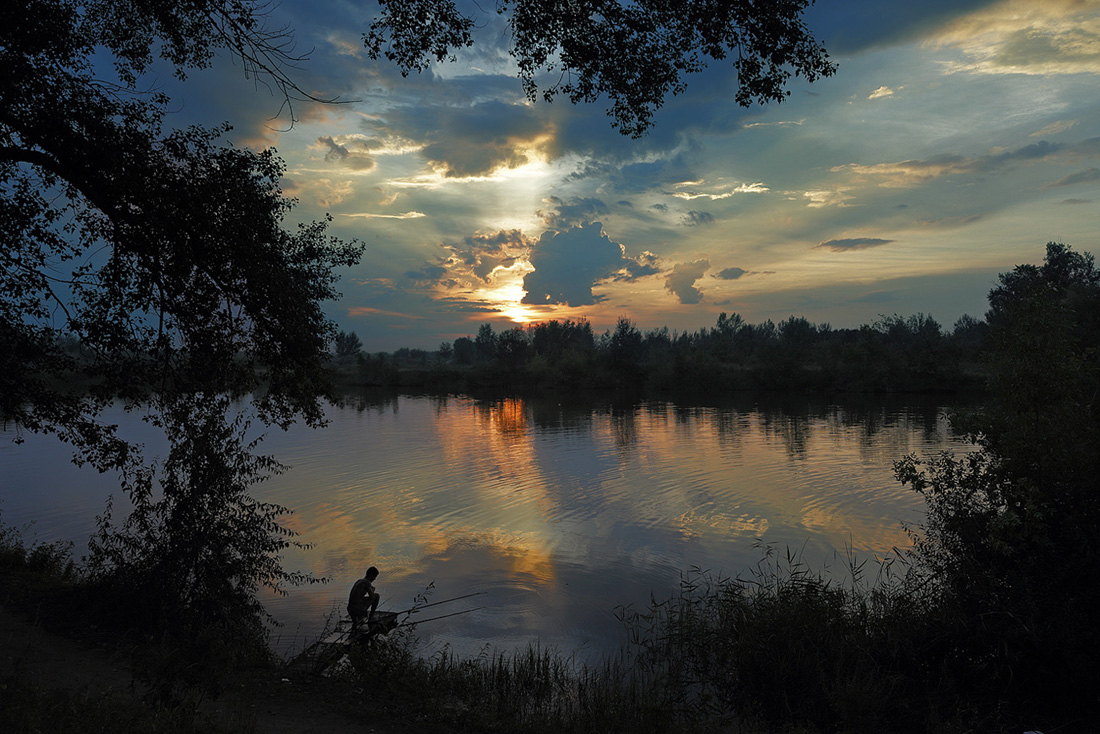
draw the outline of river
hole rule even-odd
[[[287,655],[315,638],[328,616],[342,609],[348,588],[371,564],[379,567],[383,609],[404,609],[427,589],[430,602],[478,592],[477,596],[436,607],[439,614],[479,609],[419,626],[420,648],[427,654],[446,647],[462,655],[511,650],[534,642],[591,660],[617,649],[623,634],[614,612],[619,605],[643,606],[674,593],[682,574],[696,568],[736,577],[761,560],[764,544],[796,554],[811,567],[836,569],[846,548],[863,558],[880,557],[909,543],[902,523],[920,523],[923,501],[893,479],[892,462],[904,455],[966,449],[944,415],[951,398],[741,395],[708,404],[558,395],[536,399],[484,399],[369,393],[350,396],[329,410],[325,429],[271,430],[260,447],[292,468],[255,487],[257,497],[285,505],[295,512],[286,522],[314,547],[287,555],[284,564],[330,580],[266,600],[269,609],[283,624],[272,634],[275,648]],[[114,478],[70,465],[68,448],[49,437],[30,435],[16,445],[12,428],[0,434],[0,511],[6,526],[33,524],[28,534],[43,541],[72,540],[79,557],[109,494],[118,492]],[[155,452],[164,446],[136,417],[118,411],[114,418]]]

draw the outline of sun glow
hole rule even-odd
[[[537,317],[532,309],[522,303],[522,299],[526,294],[523,284],[523,276],[532,269],[528,263],[524,262],[525,267],[515,267],[508,269],[510,277],[507,282],[501,284],[483,294],[486,300],[496,303],[501,313],[517,324],[525,324],[534,321]]]

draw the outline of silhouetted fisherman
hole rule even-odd
[[[376,567],[372,566],[366,572],[365,576],[355,582],[351,590],[347,608],[352,621],[352,632],[356,631],[362,619],[367,618],[368,628],[379,603],[380,596],[376,591],[373,583],[380,573]]]

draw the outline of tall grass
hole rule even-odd
[[[425,659],[414,655],[415,637],[408,629],[355,650],[344,677],[371,707],[389,705],[387,712],[415,716],[423,727],[474,732],[635,732],[643,729],[670,732],[951,732],[1004,730],[995,702],[967,698],[966,682],[952,678],[950,660],[959,630],[938,606],[935,585],[904,564],[858,561],[848,554],[839,570],[812,570],[796,554],[765,547],[763,560],[741,578],[720,577],[697,569],[684,576],[677,594],[641,610],[619,609],[626,636],[622,651],[596,665],[585,665],[561,651],[535,646],[512,653],[485,653],[473,659],[462,659],[445,650]]]
[[[663,732],[696,732],[695,721],[680,720],[674,712],[661,706],[660,682],[632,668],[624,658],[606,660],[602,665],[590,666],[579,663],[574,656],[535,645],[510,653],[486,653],[474,658],[461,658],[446,649],[424,659],[413,654],[414,638],[401,636],[379,639],[355,651],[344,676],[374,706],[387,701],[387,714],[412,715],[422,727],[475,732],[507,731],[538,732],[635,732],[644,727],[660,726]]]

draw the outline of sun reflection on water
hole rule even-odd
[[[562,400],[389,397],[360,398],[330,410],[331,425],[320,432],[296,428],[270,436],[262,447],[293,467],[258,487],[256,496],[294,509],[285,523],[314,547],[286,553],[285,565],[331,579],[328,585],[302,588],[270,604],[275,616],[304,629],[317,629],[330,609],[342,610],[348,588],[372,564],[383,570],[378,584],[391,608],[404,608],[432,582],[438,599],[483,590],[485,610],[424,630],[425,640],[478,650],[485,641],[541,640],[569,647],[585,641],[602,650],[618,634],[612,611],[617,604],[643,604],[672,592],[682,571],[695,566],[733,575],[760,559],[755,540],[805,549],[815,563],[848,546],[868,555],[882,555],[909,542],[899,521],[920,521],[920,498],[893,481],[891,462],[902,454],[964,447],[935,410],[762,407],[751,400],[735,407],[684,408],[661,402],[562,405]],[[40,456],[31,458],[35,481],[48,487],[41,468],[59,463]],[[86,515],[93,519],[103,500],[92,497]]]

